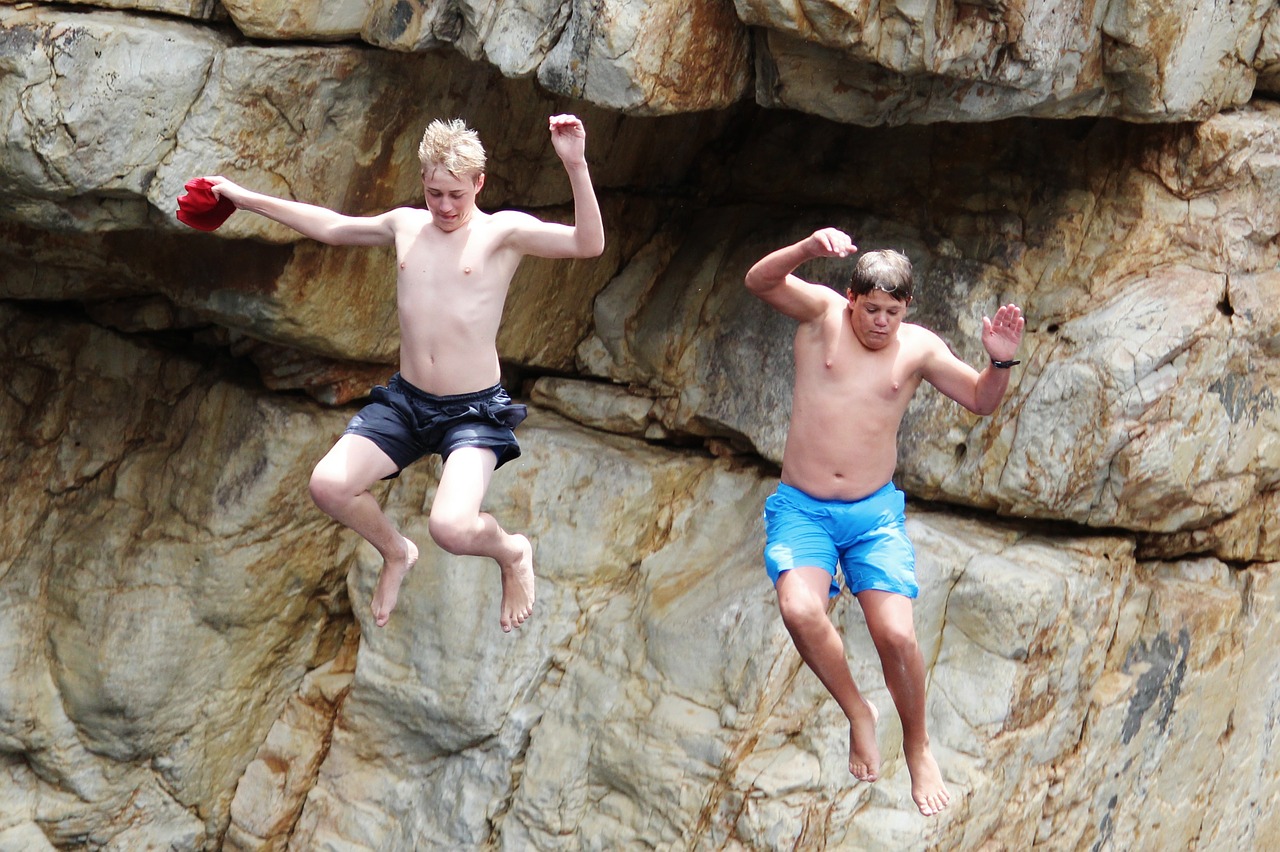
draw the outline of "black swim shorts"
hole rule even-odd
[[[398,471],[385,478],[394,478],[406,467],[427,454],[438,453],[445,459],[458,447],[487,447],[496,454],[498,467],[520,456],[520,449],[513,431],[527,416],[527,406],[512,403],[510,395],[499,384],[484,390],[466,394],[438,396],[423,391],[406,381],[396,372],[385,386],[374,387],[370,393],[371,401],[350,422],[344,433],[368,437],[396,463]]]

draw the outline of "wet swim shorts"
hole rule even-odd
[[[385,387],[379,386],[372,389],[370,402],[350,422],[344,433],[368,437],[396,463],[398,471],[385,478],[394,478],[406,467],[427,454],[438,453],[445,459],[456,449],[463,447],[481,447],[491,449],[497,457],[497,467],[520,456],[519,446],[513,431],[527,416],[527,406],[512,403],[510,396],[499,384],[484,390],[466,394],[439,396],[427,393],[407,382],[396,372]]]
[[[780,483],[776,492],[766,500],[764,512],[766,531],[765,564],[771,581],[776,585],[781,572],[798,567],[819,567],[831,574],[830,596],[836,596],[840,590],[835,578],[837,560],[842,568],[847,588],[854,594],[870,589],[895,593],[914,598],[919,594],[914,572],[914,551],[905,531],[905,495],[890,482],[873,494],[854,502],[819,500],[794,487]]]

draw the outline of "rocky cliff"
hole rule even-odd
[[[415,849],[1260,849],[1280,846],[1276,655],[1280,650],[1280,411],[1280,105],[1280,13],[1267,2],[766,2],[762,0],[337,0],[103,0],[0,5],[0,470],[10,486],[0,509],[0,849],[410,850]],[[982,314],[1016,300],[1030,317],[1019,370],[999,412],[979,419],[925,388],[903,423],[899,475],[919,556],[918,630],[928,669],[930,733],[955,802],[933,821],[915,814],[892,713],[880,725],[885,777],[873,786],[850,779],[844,718],[791,648],[761,565],[761,504],[776,481],[789,404],[791,326],[744,292],[741,275],[763,253],[829,223],[850,231],[860,246],[905,249],[919,275],[913,315],[977,363]],[[211,236],[176,223],[173,200],[189,176],[220,172],[254,188],[361,214],[420,201],[415,141],[428,119],[461,115],[480,131],[492,156],[482,206],[569,216],[568,184],[544,133],[547,114],[582,114],[609,241],[602,259],[525,262],[513,285],[500,342],[508,383],[533,411],[520,433],[526,455],[496,475],[488,507],[536,542],[540,581],[535,618],[511,636],[497,630],[497,569],[431,548],[425,522],[439,467],[425,462],[379,491],[391,515],[425,548],[386,630],[368,614],[378,555],[311,505],[305,481],[370,386],[392,372],[398,344],[390,256],[378,250],[326,248],[243,212]],[[833,609],[868,697],[891,707],[858,607],[844,598]],[[804,273],[838,287],[851,261],[824,261]]]

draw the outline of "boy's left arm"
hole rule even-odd
[[[996,366],[995,362],[1013,361],[1021,340],[1025,322],[1019,306],[1008,304],[1000,307],[993,318],[983,317],[982,343],[991,362],[979,373],[959,359],[939,340],[936,351],[925,362],[923,376],[941,392],[974,413],[987,416],[997,409],[1008,387],[1011,369]]]
[[[521,217],[519,226],[513,229],[510,239],[512,245],[524,254],[550,258],[583,258],[599,256],[604,251],[605,241],[602,216],[590,177],[585,155],[586,132],[581,120],[574,115],[558,115],[550,117],[549,124],[553,146],[564,166],[570,181],[574,202],[574,225],[543,222],[533,217]]]

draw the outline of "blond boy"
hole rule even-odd
[[[501,385],[496,339],[509,284],[522,257],[581,258],[599,256],[604,248],[603,223],[585,160],[585,129],[577,116],[557,115],[548,120],[552,144],[568,175],[575,205],[574,225],[552,224],[518,211],[481,212],[475,202],[485,183],[485,152],[476,134],[458,120],[431,122],[418,149],[426,209],[405,207],[368,217],[346,216],[325,208],[255,193],[216,175],[208,178],[216,195],[329,245],[394,246],[397,260],[397,299],[401,335],[400,370],[386,386],[373,389],[371,403],[356,415],[341,438],[314,469],[309,489],[318,507],[371,542],[384,560],[371,605],[376,624],[384,627],[396,605],[401,584],[418,557],[418,547],[395,528],[368,489],[379,480],[391,478],[424,454],[439,453],[445,462],[429,518],[429,534],[440,547],[453,554],[491,557],[500,566],[502,591],[500,626],[508,633],[532,614],[535,581],[532,546],[525,535],[508,533],[480,507],[495,468],[520,455],[513,428],[525,418],[525,407],[514,403]]]

